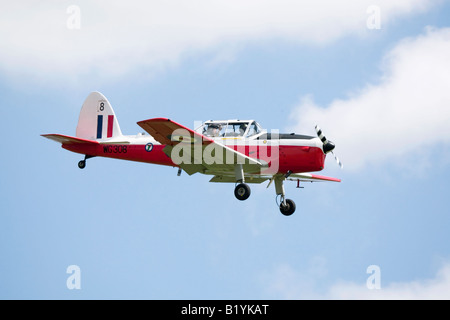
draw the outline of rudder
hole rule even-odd
[[[76,133],[76,137],[93,140],[98,140],[118,137],[122,135],[121,130],[113,109],[109,102],[104,95],[99,92],[91,92],[84,102],[80,112]]]

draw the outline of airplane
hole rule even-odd
[[[326,155],[334,150],[335,144],[326,138],[320,128],[315,126],[317,137],[292,133],[282,135],[275,130],[269,132],[264,129],[254,120],[207,120],[193,130],[167,118],[154,118],[136,122],[146,132],[135,135],[123,135],[112,106],[103,94],[95,91],[89,94],[81,108],[75,137],[61,134],[42,134],[43,137],[59,142],[64,149],[84,155],[84,159],[78,162],[78,168],[85,169],[88,158],[103,157],[149,163],[178,168],[178,176],[184,171],[189,175],[200,173],[213,176],[209,182],[224,183],[235,183],[234,195],[240,201],[250,198],[251,190],[248,184],[259,184],[269,180],[267,188],[274,182],[277,204],[282,214],[286,216],[292,215],[296,209],[295,201],[286,198],[284,181],[297,181],[297,188],[304,181],[324,181],[341,182],[340,179],[318,175],[312,172],[323,170]],[[335,155],[336,160],[342,169],[342,164]]]

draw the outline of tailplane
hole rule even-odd
[[[91,92],[84,102],[80,113],[76,133],[76,137],[84,139],[95,140],[99,140],[119,137],[123,135],[113,109],[105,96],[98,92]]]

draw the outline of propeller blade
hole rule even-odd
[[[326,153],[331,152],[335,158],[336,161],[341,169],[343,168],[343,164],[333,152],[333,150],[335,147],[334,143],[328,140],[323,133],[321,129],[317,124],[315,127],[315,128],[317,135],[322,142],[323,144],[323,151]]]
[[[321,129],[317,124],[315,127],[315,128],[317,135],[321,141],[323,145],[323,150],[326,154],[327,153],[333,150],[335,147],[334,143],[328,140],[323,133]]]
[[[318,125],[316,125],[315,128],[316,132],[318,136],[322,142],[323,144],[327,144],[328,142],[328,141],[325,136],[324,136],[322,131]]]
[[[343,165],[341,161],[339,159],[333,152],[332,150],[331,152],[334,156],[336,161],[341,169],[343,169]]]

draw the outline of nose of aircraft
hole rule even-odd
[[[317,134],[319,138],[322,142],[323,146],[323,152],[326,154],[330,152],[332,152],[334,156],[336,161],[342,170],[343,166],[343,165],[337,157],[332,151],[334,150],[335,146],[335,144],[327,139],[324,135],[322,131],[318,125],[316,125],[315,128]]]
[[[336,145],[332,142],[328,140],[327,143],[323,144],[323,150],[325,154],[332,151],[333,149],[334,151],[335,146]]]
[[[335,147],[335,144],[327,139],[324,135],[322,131],[318,125],[316,125],[315,128],[317,134],[320,140],[322,141],[323,145],[323,150],[325,154],[332,151]]]

